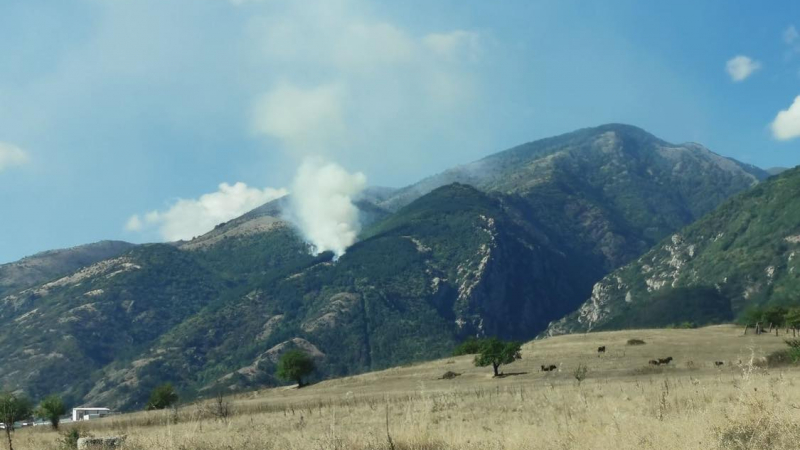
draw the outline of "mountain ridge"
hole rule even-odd
[[[378,204],[391,210],[404,203],[415,196],[421,195],[435,188],[450,182],[460,182],[468,184],[480,184],[480,177],[475,175],[478,171],[485,170],[488,163],[507,160],[503,165],[509,166],[522,159],[530,159],[536,152],[541,156],[550,155],[566,147],[567,143],[585,139],[587,135],[610,132],[621,133],[648,144],[652,144],[667,148],[678,148],[684,146],[690,146],[700,152],[706,152],[716,158],[734,163],[757,180],[765,179],[770,174],[755,166],[740,162],[732,158],[721,156],[696,143],[689,142],[684,144],[671,144],[651,134],[640,128],[631,125],[610,123],[594,127],[583,128],[572,132],[528,142],[484,157],[478,160],[449,169],[439,174],[427,177],[417,183],[398,189],[386,199]]]
[[[122,241],[105,240],[99,242],[60,249],[49,250],[37,253],[9,263],[0,264],[0,296],[30,287],[38,283],[45,282],[104,259],[112,258],[136,245]]]
[[[279,383],[273,375],[276,358],[287,349],[300,348],[316,356],[321,377],[345,375],[444,355],[466,336],[496,335],[512,339],[529,339],[544,331],[549,323],[578,308],[591,293],[592,286],[615,268],[636,259],[665,237],[705,214],[730,196],[752,187],[767,174],[692,145],[674,147],[636,127],[609,125],[537,141],[490,156],[457,173],[470,175],[467,180],[448,175],[424,186],[447,182],[434,188],[374,189],[356,202],[365,221],[360,240],[335,262],[331,253],[315,255],[283,214],[290,197],[270,202],[189,241],[144,245],[59,278],[0,298],[0,383],[39,398],[48,388],[66,394],[73,403],[99,402],[123,409],[141,408],[150,389],[163,381],[172,381],[186,398]],[[70,374],[84,381],[69,386],[59,382],[52,373]],[[94,342],[92,336],[103,336],[104,344]]]

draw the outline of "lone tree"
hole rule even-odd
[[[508,342],[502,341],[496,338],[489,338],[481,342],[480,350],[474,361],[475,365],[479,367],[485,367],[491,365],[493,368],[495,378],[499,375],[498,370],[501,365],[505,364],[509,364],[521,358],[521,343],[512,341]]]
[[[0,422],[5,423],[5,432],[8,440],[9,450],[13,450],[13,446],[11,434],[14,429],[14,422],[29,418],[32,414],[32,408],[31,404],[27,398],[15,395],[11,393],[4,392],[0,394]]]
[[[146,409],[149,410],[156,410],[165,409],[175,404],[178,400],[178,396],[174,389],[173,385],[170,383],[164,383],[164,384],[157,386],[151,393]]]
[[[312,373],[315,369],[315,365],[313,359],[305,353],[296,349],[288,351],[282,355],[278,363],[276,374],[278,377],[287,381],[296,381],[299,389],[304,386],[302,379]]]
[[[67,413],[67,409],[62,399],[56,395],[51,395],[42,400],[35,412],[36,415],[40,417],[48,420],[51,424],[54,430],[58,430],[60,418]]]

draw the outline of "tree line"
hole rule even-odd
[[[766,325],[770,324],[774,327],[800,329],[800,307],[766,306],[754,306],[744,311],[740,317],[740,323],[744,325],[753,325],[757,324]]]

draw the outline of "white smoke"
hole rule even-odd
[[[348,247],[354,244],[361,229],[358,207],[352,202],[366,186],[366,177],[362,172],[349,173],[339,165],[325,161],[319,158],[306,158],[299,168],[291,189],[289,218],[300,230],[306,241],[312,245],[314,254],[318,254],[325,251],[332,251],[337,258],[343,255]]]

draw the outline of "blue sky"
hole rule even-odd
[[[609,122],[635,124],[671,142],[697,141],[722,154],[764,167],[800,165],[800,53],[800,6],[795,2],[496,1],[238,0],[30,0],[0,2],[0,251],[0,263],[39,251],[107,239],[141,242],[189,237],[259,203],[286,192],[303,158],[315,155],[367,176],[367,184],[397,186],[526,141]]]

